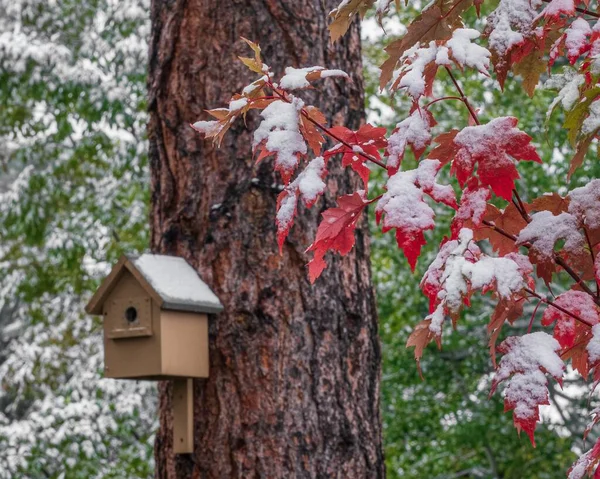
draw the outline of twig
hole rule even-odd
[[[585,225],[583,228],[585,237],[589,248],[592,260],[592,264],[596,265],[595,264],[595,255],[589,234]],[[600,298],[600,281],[596,280],[595,279],[596,285],[596,296]]]
[[[462,89],[453,74],[449,67],[446,66],[445,68],[448,74],[456,88],[460,96],[461,101],[464,103],[474,121],[477,125],[481,124],[478,118],[477,114],[471,105],[468,99],[465,95]]]
[[[591,295],[595,303],[600,306],[600,298],[596,296],[579,275],[559,256],[554,255],[554,259],[555,263],[563,268],[572,278],[587,294]],[[516,242],[517,241],[517,237],[496,226],[493,222],[483,220],[483,224],[493,229],[500,234]],[[532,245],[528,243],[524,243],[523,246],[529,249]]]
[[[531,295],[537,298],[542,302],[546,304],[555,308],[574,319],[592,328],[593,324],[586,320],[580,317],[552,301],[545,298],[536,292],[528,288],[524,288],[525,291]]]

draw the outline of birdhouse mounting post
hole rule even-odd
[[[193,379],[176,379],[173,383],[173,396],[172,400],[173,414],[173,446],[175,454],[180,454],[193,453]]]

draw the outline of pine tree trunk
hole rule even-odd
[[[310,257],[304,251],[313,240],[321,213],[338,196],[357,189],[357,178],[341,168],[338,158],[331,163],[327,197],[310,210],[300,207],[298,220],[280,255],[276,244],[274,214],[281,181],[272,171],[272,159],[255,166],[251,150],[251,134],[240,121],[226,135],[221,150],[216,150],[188,126],[191,122],[208,117],[204,110],[226,105],[231,96],[255,78],[236,57],[250,55],[242,36],[260,43],[265,61],[279,74],[287,66],[319,65],[347,70],[353,81],[328,80],[302,97],[319,108],[334,122],[356,128],[364,120],[361,55],[358,26],[332,47],[327,33],[327,14],[337,2],[326,0],[153,0],[149,85],[149,127],[152,186],[152,251],[181,256],[193,264],[223,302],[226,311],[210,318],[210,378],[194,382],[195,454],[174,456],[172,452],[171,383],[160,384],[160,424],[155,447],[157,478],[384,478],[380,412],[380,351],[374,295],[371,282],[367,225],[364,220],[356,232],[356,248],[345,258],[328,258],[329,266],[314,286],[309,285],[305,265]],[[248,115],[248,129],[257,127],[257,115]]]

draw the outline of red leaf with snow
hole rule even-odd
[[[294,98],[291,103],[280,100],[271,103],[260,113],[263,120],[255,131],[253,141],[253,150],[259,152],[257,162],[270,155],[275,155],[275,170],[279,172],[285,184],[288,184],[299,162],[300,157],[307,153],[307,145],[300,131],[300,112],[304,105],[300,99]]]
[[[525,133],[516,128],[518,121],[515,117],[502,117],[492,120],[489,124],[467,127],[460,132],[441,135],[435,139],[440,145],[430,152],[429,158],[434,158],[446,163],[452,161],[452,172],[456,176],[462,188],[473,175],[477,165],[477,175],[482,185],[491,187],[495,194],[510,202],[515,180],[520,178],[515,166],[515,160],[542,162],[534,147],[530,144],[531,138]]]
[[[557,352],[561,349],[557,340],[542,332],[535,332],[518,337],[512,336],[504,340],[498,347],[498,351],[504,354],[501,360],[492,384],[491,394],[494,393],[499,383],[509,380],[505,390],[505,412],[513,409],[513,420],[518,432],[525,430],[535,448],[534,432],[536,425],[540,418],[539,413],[539,406],[549,404],[546,373],[550,375],[561,384],[564,370],[564,364]]]
[[[451,186],[436,184],[435,177],[442,165],[438,160],[423,160],[419,164],[417,169],[406,171],[400,171],[388,179],[386,186],[387,191],[379,200],[376,210],[378,224],[383,216],[383,232],[396,228],[396,238],[399,248],[402,249],[413,271],[422,247],[425,243],[424,231],[433,229],[435,225],[434,220],[435,214],[433,210],[424,200],[423,193],[427,194],[436,201],[444,203],[452,207],[456,208],[455,194]]]
[[[276,219],[278,245],[281,252],[285,240],[293,224],[293,221],[296,214],[298,197],[300,196],[305,204],[308,208],[312,207],[319,197],[325,190],[326,186],[324,181],[327,171],[324,159],[320,156],[311,161],[292,183],[291,183],[278,195]]]
[[[574,0],[550,0],[545,7],[538,17],[543,17],[551,21],[557,22],[561,22],[561,15],[572,16],[575,12],[575,5]]]
[[[477,178],[471,178],[468,183],[462,194],[460,205],[454,218],[451,225],[452,238],[456,238],[460,230],[465,226],[474,229],[479,228],[482,224],[487,207],[487,201],[489,201],[491,194],[489,187],[480,185]]]
[[[416,108],[409,117],[398,123],[388,139],[388,144],[386,152],[388,174],[391,176],[397,172],[403,160],[406,148],[410,146],[416,159],[420,157],[431,142],[431,127],[435,125],[435,120],[428,110]]]
[[[591,334],[590,328],[578,321],[574,318],[554,307],[548,305],[542,317],[542,325],[549,326],[555,323],[553,336],[560,344],[563,349],[571,348],[576,343],[576,337]],[[570,290],[561,294],[554,300],[554,304],[565,309],[575,315],[592,325],[597,324],[600,320],[598,308],[590,295],[581,291]]]
[[[582,479],[587,476],[596,479],[600,478],[600,469],[598,466],[600,462],[600,439],[598,439],[594,446],[588,451],[579,457],[579,458],[571,467],[568,472],[568,479]]]
[[[595,366],[595,362],[589,360],[587,346],[592,336],[592,332],[589,326],[584,324],[562,311],[552,306],[548,306],[542,317],[542,325],[547,326],[555,324],[553,334],[554,338],[559,342],[563,351],[563,360],[571,359],[573,368],[577,370],[583,377],[587,378],[590,368]],[[589,324],[594,325],[600,321],[599,311],[591,296],[581,291],[570,290],[556,297],[554,304],[565,309]]]
[[[465,230],[464,237],[450,240],[444,239],[434,260],[430,265],[424,275],[420,283],[420,286],[423,292],[429,299],[430,303],[429,309],[432,314],[441,300],[440,293],[445,288],[444,283],[447,275],[445,273],[448,259],[455,256],[459,256],[464,257],[465,261],[474,262],[480,258],[481,252],[479,248],[475,242],[471,241],[471,237],[466,233],[470,230]],[[447,294],[443,294],[444,299]]]
[[[479,290],[482,294],[491,291],[499,298],[499,304],[488,328],[491,337],[490,344],[493,360],[495,355],[495,341],[505,320],[514,321],[522,311],[522,302],[525,287],[529,285],[529,277],[533,269],[527,257],[515,253],[499,258],[482,255],[480,249],[473,240],[473,231],[465,227],[459,233],[458,238],[443,243],[436,258],[429,267],[420,284],[421,288],[430,299],[430,314],[426,319],[430,331],[440,344],[442,326],[446,315],[451,317],[455,326],[464,303],[469,304],[472,293]]]
[[[386,129],[382,127],[374,127],[369,124],[365,124],[358,131],[353,131],[341,126],[332,127],[329,131],[338,138],[351,146],[351,148],[343,144],[338,144],[326,152],[326,156],[342,153],[342,166],[346,167],[350,166],[353,170],[357,172],[363,181],[365,189],[368,189],[368,182],[370,171],[365,162],[369,161],[361,154],[361,152],[378,160],[382,159],[379,150],[387,147],[387,140],[385,139]]]
[[[516,245],[530,244],[529,255],[531,262],[536,265],[538,276],[548,283],[552,280],[552,275],[555,270],[555,246],[558,241],[564,240],[563,252],[570,257],[580,260],[585,246],[585,240],[578,228],[578,220],[572,215],[565,212],[555,216],[549,211],[541,211],[531,215],[531,220],[521,231],[517,237]]]
[[[338,252],[343,256],[350,252],[355,243],[354,232],[357,223],[364,208],[370,202],[365,198],[365,191],[361,190],[350,195],[346,195],[338,198],[338,207],[328,209],[322,214],[323,218],[318,228],[315,240],[308,250],[314,252],[314,258],[308,263],[310,280],[312,284],[320,275],[326,266],[324,255],[329,250]]]

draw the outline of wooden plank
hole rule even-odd
[[[163,375],[196,378],[205,378],[209,376],[209,353],[208,320],[207,315],[203,314],[169,311],[161,310],[161,362]]]
[[[125,268],[132,274],[145,291],[149,294],[159,307],[161,307],[163,303],[163,299],[158,293],[146,279],[139,271],[135,266],[134,263],[127,258],[124,264]]]
[[[88,314],[97,315],[102,315],[103,305],[106,298],[116,284],[116,280],[120,277],[123,267],[128,260],[124,254],[114,266],[108,276],[103,281],[98,289],[87,304],[85,310]]]
[[[182,454],[193,453],[193,379],[174,380],[172,406],[173,404],[173,449],[176,454]]]

